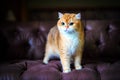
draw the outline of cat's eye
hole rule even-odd
[[[60,22],[62,23],[60,24],[64,26],[66,24],[64,22]]]
[[[75,23],[72,22],[70,22],[69,25],[71,26]]]

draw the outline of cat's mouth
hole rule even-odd
[[[70,28],[62,28],[58,27],[60,32],[70,34],[75,32],[75,30],[74,29],[69,27]]]
[[[69,33],[73,33],[75,31],[73,29],[67,28],[66,27],[65,32]]]
[[[67,27],[65,31],[66,31],[67,33],[68,29]]]
[[[69,26],[66,26],[66,30],[65,30],[66,32],[69,28]]]

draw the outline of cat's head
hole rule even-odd
[[[81,21],[80,23],[81,15],[80,13],[76,14],[72,13],[67,13],[61,14],[63,13],[58,12],[58,15],[59,19],[57,23],[58,28],[60,32],[66,33],[70,33],[78,31],[80,27]]]

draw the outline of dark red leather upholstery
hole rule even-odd
[[[85,31],[85,45],[82,63],[83,65],[83,69],[78,71],[74,69],[73,63],[71,64],[72,72],[68,73],[69,74],[62,73],[62,69],[60,61],[55,59],[50,61],[48,65],[42,64],[42,60],[44,56],[46,39],[48,33],[51,27],[53,27],[56,23],[56,21],[32,22],[25,23],[21,23],[5,24],[0,26],[0,54],[0,62],[1,60],[0,69],[0,80],[120,80],[120,75],[119,77],[120,71],[120,43],[120,35],[119,37],[120,31],[120,21],[118,20],[83,20],[84,27]]]

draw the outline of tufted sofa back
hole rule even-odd
[[[1,61],[11,60],[32,59],[42,59],[44,56],[45,50],[45,46],[47,35],[51,27],[53,27],[56,23],[56,21],[47,21],[45,22],[37,22],[21,23],[7,24],[1,25],[0,34],[1,38],[0,39],[0,56]],[[83,20],[83,22],[85,33],[85,45],[83,59],[83,63],[89,62],[106,61],[114,61],[119,59],[120,55],[120,35],[119,37],[120,31],[120,21],[116,20]]]
[[[104,20],[89,20],[85,22],[85,41],[86,39],[85,43],[84,58],[82,58],[86,60],[84,61],[88,60],[87,62],[93,61],[94,62],[101,61],[99,62],[104,61],[112,61],[119,60],[120,54],[120,35],[119,37],[120,31],[120,21]]]

